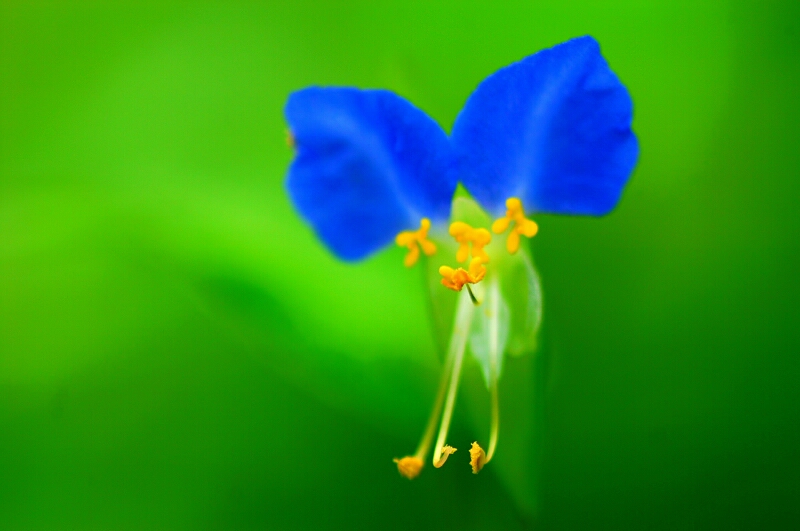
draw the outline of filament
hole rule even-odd
[[[499,346],[499,322],[500,318],[499,314],[500,298],[499,285],[497,279],[493,277],[490,281],[489,286],[489,290],[491,299],[490,306],[490,318],[488,323],[490,342],[489,348],[490,374],[491,416],[490,439],[484,464],[488,463],[493,457],[497,443],[499,428],[498,372]]]
[[[473,304],[473,305],[477,306],[481,304],[481,303],[475,296],[469,284],[464,284],[467,288],[469,295],[470,298]]]
[[[445,448],[445,443],[451,420],[459,383],[459,379],[473,312],[473,305],[462,296],[458,303],[448,355],[453,357],[452,372],[449,383],[449,387],[436,443],[434,448],[433,463],[436,468],[441,467],[452,452]]]
[[[440,416],[446,393],[447,385],[450,380],[450,372],[455,357],[452,349],[449,349],[440,380],[436,398],[432,409],[423,435],[415,453],[414,457],[423,461],[430,448],[437,422]]]
[[[491,404],[491,417],[490,434],[488,450],[484,451],[477,442],[473,442],[470,452],[470,461],[475,475],[492,459],[496,449],[499,430],[499,407],[498,390],[500,343],[499,332],[500,317],[499,313],[500,307],[500,295],[498,281],[493,277],[489,282],[488,292],[486,296],[488,300],[488,329],[489,343],[488,347],[489,363],[489,385]]]

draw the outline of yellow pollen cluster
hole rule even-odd
[[[451,224],[449,228],[449,232],[460,245],[456,255],[457,262],[465,262],[470,254],[470,242],[472,245],[472,256],[475,258],[481,258],[484,263],[489,262],[489,257],[482,248],[491,242],[491,235],[487,229],[483,228],[476,229],[465,223],[460,221],[456,221]]]
[[[486,455],[484,451],[481,447],[477,442],[473,442],[470,451],[470,463],[473,470],[473,474],[477,474],[483,467],[486,461]]]
[[[444,265],[439,268],[439,272],[442,276],[441,283],[446,287],[455,291],[461,291],[465,284],[474,284],[481,281],[484,278],[486,271],[482,258],[476,257],[471,260],[468,271],[461,268],[454,269],[448,266]]]
[[[418,476],[424,465],[423,460],[417,457],[405,457],[401,459],[394,458],[394,461],[397,465],[399,473],[410,480]]]
[[[395,241],[397,245],[407,247],[409,251],[404,260],[405,267],[411,267],[418,261],[420,254],[420,247],[426,256],[432,256],[436,251],[436,245],[427,238],[428,233],[431,224],[429,218],[422,218],[419,229],[415,231],[404,231],[398,234]]]
[[[500,234],[506,231],[512,221],[515,223],[509,234],[507,240],[507,249],[509,253],[514,254],[518,250],[520,243],[520,234],[529,238],[533,237],[538,231],[538,225],[533,221],[526,218],[524,212],[521,201],[517,198],[509,198],[506,202],[507,211],[505,217],[497,219],[492,226],[492,231],[496,234]]]

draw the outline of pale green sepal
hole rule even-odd
[[[493,276],[486,279],[483,283],[486,287],[483,291],[482,304],[476,308],[470,333],[470,349],[481,368],[487,388],[490,387],[491,381],[500,377],[503,365],[503,357],[509,336],[510,314],[509,308],[501,291],[497,276]]]
[[[506,351],[513,356],[534,352],[537,348],[538,342],[538,333],[541,325],[542,315],[542,292],[539,276],[526,247],[524,245],[514,256],[504,261],[503,265],[500,269],[500,285],[502,293],[510,309],[510,334]]]

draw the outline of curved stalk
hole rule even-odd
[[[458,302],[448,355],[453,357],[452,373],[450,377],[449,387],[436,443],[434,448],[433,461],[434,466],[438,468],[442,466],[450,454],[456,451],[453,447],[444,446],[451,420],[458,388],[461,370],[474,308],[470,300],[462,296]]]

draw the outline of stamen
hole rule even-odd
[[[521,201],[517,198],[513,197],[506,201],[507,211],[505,217],[496,219],[492,226],[492,231],[496,234],[500,234],[506,231],[512,221],[514,222],[514,226],[508,236],[507,243],[507,249],[510,254],[516,253],[519,248],[520,242],[520,236],[523,235],[529,238],[535,236],[538,231],[538,225],[532,220],[526,218],[524,212]]]
[[[420,247],[426,256],[432,256],[436,251],[436,245],[426,238],[431,224],[429,218],[421,218],[420,227],[417,231],[404,231],[398,234],[395,240],[397,245],[407,247],[409,251],[404,260],[404,265],[409,268],[416,263],[420,255]]]
[[[439,268],[439,272],[442,276],[441,283],[446,287],[455,291],[462,291],[464,284],[474,284],[480,282],[484,277],[486,273],[486,268],[481,257],[475,257],[470,261],[469,272],[462,268],[454,269],[448,266],[444,265]]]
[[[440,468],[444,465],[447,460],[449,456],[457,451],[457,449],[449,445],[445,445],[441,451],[441,455],[439,459],[434,461],[433,466],[436,468]]]
[[[457,262],[465,262],[469,256],[470,252],[470,243],[472,247],[472,254],[473,258],[481,258],[484,264],[489,262],[489,255],[482,249],[491,242],[491,235],[487,229],[481,228],[476,229],[461,221],[456,221],[451,224],[449,228],[449,232],[459,244],[459,248],[456,255]]]
[[[401,459],[395,458],[394,461],[397,465],[399,473],[409,479],[414,479],[420,472],[424,465],[424,458],[428,454],[433,438],[437,423],[440,417],[446,393],[448,389],[448,384],[451,380],[451,371],[453,367],[456,356],[456,351],[451,343],[451,348],[449,348],[442,371],[437,395],[424,432],[416,451],[413,456],[407,456]],[[440,467],[448,456],[457,450],[453,448],[441,462]]]
[[[488,320],[489,342],[490,378],[491,410],[491,425],[489,447],[485,462],[489,462],[493,456],[496,448],[499,429],[499,399],[498,395],[499,359],[502,354],[500,350],[500,302],[501,294],[498,280],[495,276],[489,283],[490,305],[490,316]]]
[[[483,450],[477,442],[473,442],[470,451],[471,458],[470,463],[473,470],[473,474],[477,474],[484,466],[490,462],[496,449],[499,429],[499,410],[497,386],[497,378],[493,375],[491,389],[491,402],[492,408],[491,415],[491,428],[488,453]]]
[[[433,464],[438,468],[442,466],[450,454],[454,453],[455,449],[444,444],[448,433],[456,398],[462,364],[472,318],[474,307],[462,297],[458,303],[450,346],[454,359],[452,373],[445,406],[436,443],[434,447]]]
[[[295,139],[291,130],[287,129],[286,132],[286,138],[285,138],[287,146],[292,149],[296,149],[296,143]]]
[[[488,450],[484,464],[488,463],[492,458],[496,450],[499,433],[499,405],[497,385],[497,377],[495,376],[492,383],[491,394],[491,402],[492,406],[491,415],[491,423],[489,445]]]
[[[399,473],[410,480],[411,480],[418,476],[424,465],[423,460],[417,457],[412,457],[408,456],[401,459],[396,458],[393,460],[397,465]]]
[[[473,474],[477,474],[483,467],[487,462],[486,458],[486,454],[477,442],[472,442],[472,446],[469,452],[470,454],[470,463],[473,470]]]
[[[424,465],[424,459],[430,448],[437,422],[440,416],[444,402],[444,400],[450,379],[450,372],[454,362],[455,357],[455,353],[453,349],[449,349],[442,372],[436,398],[427,423],[426,428],[418,446],[416,451],[413,456],[407,456],[401,459],[394,458],[394,461],[397,465],[399,473],[409,479],[414,479],[420,472]]]
[[[489,335],[489,371],[491,403],[491,422],[488,452],[484,451],[477,442],[473,443],[470,452],[473,473],[477,474],[486,464],[490,462],[496,450],[499,432],[498,362],[500,353],[499,348],[499,301],[500,293],[498,280],[494,277],[489,283],[487,294],[489,309],[488,331]]]

